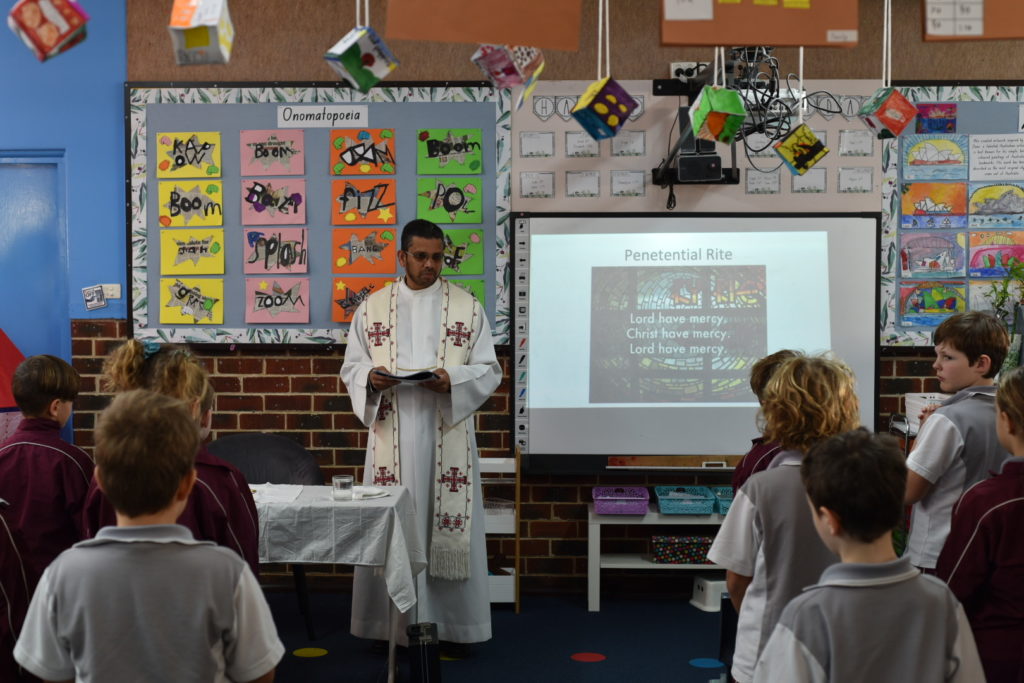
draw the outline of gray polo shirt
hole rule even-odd
[[[732,676],[741,683],[748,683],[752,679],[755,663],[787,603],[805,587],[815,583],[824,569],[840,559],[822,543],[815,529],[800,476],[799,466],[803,457],[799,451],[784,451],[774,458],[769,469],[751,476],[737,494],[708,554],[708,558],[736,574],[753,577],[740,608],[732,669]]]
[[[944,583],[915,569],[905,557],[891,562],[876,564],[837,563],[824,571],[818,584],[807,589],[787,605],[757,664],[754,683],[780,683],[868,681],[874,683],[918,681],[975,683],[985,679],[971,631],[961,606]]]
[[[36,590],[14,652],[16,660],[30,672],[46,680],[75,680],[81,682],[139,681],[177,683],[184,681],[251,681],[273,669],[284,653],[264,596],[249,567],[235,552],[211,543],[194,539],[188,529],[177,524],[133,527],[103,527],[94,539],[82,541],[60,555],[45,571]]]
[[[922,427],[907,461],[907,468],[934,484],[928,494],[914,505],[906,553],[915,567],[934,568],[950,529],[953,506],[967,488],[997,472],[1009,455],[999,442],[995,426],[995,386],[981,386],[964,389],[948,399],[928,418]]]

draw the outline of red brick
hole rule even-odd
[[[569,558],[540,558],[530,557],[525,560],[526,571],[531,574],[543,574],[564,575],[571,574],[573,567],[573,561]]]
[[[109,355],[113,351],[125,343],[125,339],[96,339],[94,342],[94,352],[96,356],[105,357]]]
[[[250,393],[287,393],[290,389],[289,377],[268,377],[258,376],[256,377],[243,377],[243,391]]]
[[[217,358],[216,363],[217,373],[222,374],[259,375],[263,373],[264,363],[263,359],[259,358],[247,358],[237,357],[235,358]]]
[[[97,389],[97,378],[93,376],[81,375],[79,383],[79,393],[83,394],[90,393],[96,393]]]
[[[291,394],[281,395],[273,394],[265,397],[266,409],[278,411],[310,411],[312,404],[312,397],[305,395],[297,395]]]
[[[116,320],[110,319],[77,319],[71,321],[72,337],[81,338],[112,338],[120,336]]]
[[[212,430],[217,431],[230,429],[234,430],[238,429],[238,415],[234,413],[213,412]]]
[[[354,414],[350,412],[348,413],[335,413],[333,416],[333,428],[339,430],[365,430],[366,428]]]
[[[93,341],[90,339],[72,339],[72,357],[81,356],[93,356]]]
[[[218,395],[216,402],[217,412],[228,411],[260,411],[264,409],[264,404],[263,397],[259,395]]]
[[[317,376],[313,377],[296,377],[291,379],[291,391],[294,393],[325,393],[338,394],[341,387],[340,378],[328,376]]]
[[[313,396],[314,410],[322,412],[338,412],[351,413],[351,404],[350,397],[345,393],[332,395],[328,394],[319,394]]]
[[[340,357],[327,357],[323,358],[312,358],[312,373],[318,375],[339,375],[343,359]]]
[[[561,539],[570,538],[577,538],[579,535],[576,522],[533,521],[529,523],[529,536],[536,538],[557,538]]]
[[[926,378],[933,377],[935,372],[932,366],[934,358],[926,360],[915,360],[897,361],[895,364],[895,375],[901,377],[915,377]]]
[[[247,413],[239,415],[239,425],[240,429],[248,431],[265,431],[281,429],[285,428],[285,416],[281,414],[261,413]]]
[[[310,358],[269,358],[265,360],[266,374],[279,375],[287,375],[291,376],[300,375],[309,375],[311,372],[312,363]]]
[[[240,377],[219,375],[210,375],[210,382],[213,388],[216,393],[237,393],[241,391],[241,382]]]
[[[879,377],[889,377],[894,376],[895,361],[891,360],[881,360],[879,364]]]
[[[319,430],[332,428],[332,420],[330,415],[304,413],[302,414],[290,414],[286,416],[287,428],[291,430]]]

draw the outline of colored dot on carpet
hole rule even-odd
[[[575,661],[582,662],[598,662],[606,660],[606,656],[598,653],[584,652],[572,654],[570,658]]]
[[[292,654],[297,657],[310,658],[321,657],[327,655],[328,651],[322,648],[300,648],[295,650]]]
[[[697,658],[689,661],[690,665],[697,668],[710,669],[724,667],[723,663],[716,659],[710,658]]]

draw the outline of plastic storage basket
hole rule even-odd
[[[716,503],[716,498],[714,494],[707,486],[656,486],[655,491],[658,501],[659,509],[662,514],[711,514],[715,511]]]
[[[710,488],[716,498],[717,510],[720,514],[726,514],[730,507],[734,497],[734,489],[730,486],[719,486]]]
[[[649,493],[646,487],[609,487],[599,486],[592,489],[592,494],[595,505],[595,512],[599,514],[609,514],[642,515],[648,513]]]

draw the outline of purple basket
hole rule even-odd
[[[645,515],[648,511],[649,493],[646,487],[623,487],[599,486],[592,489],[592,493],[595,505],[595,512],[599,514],[634,515]]]

